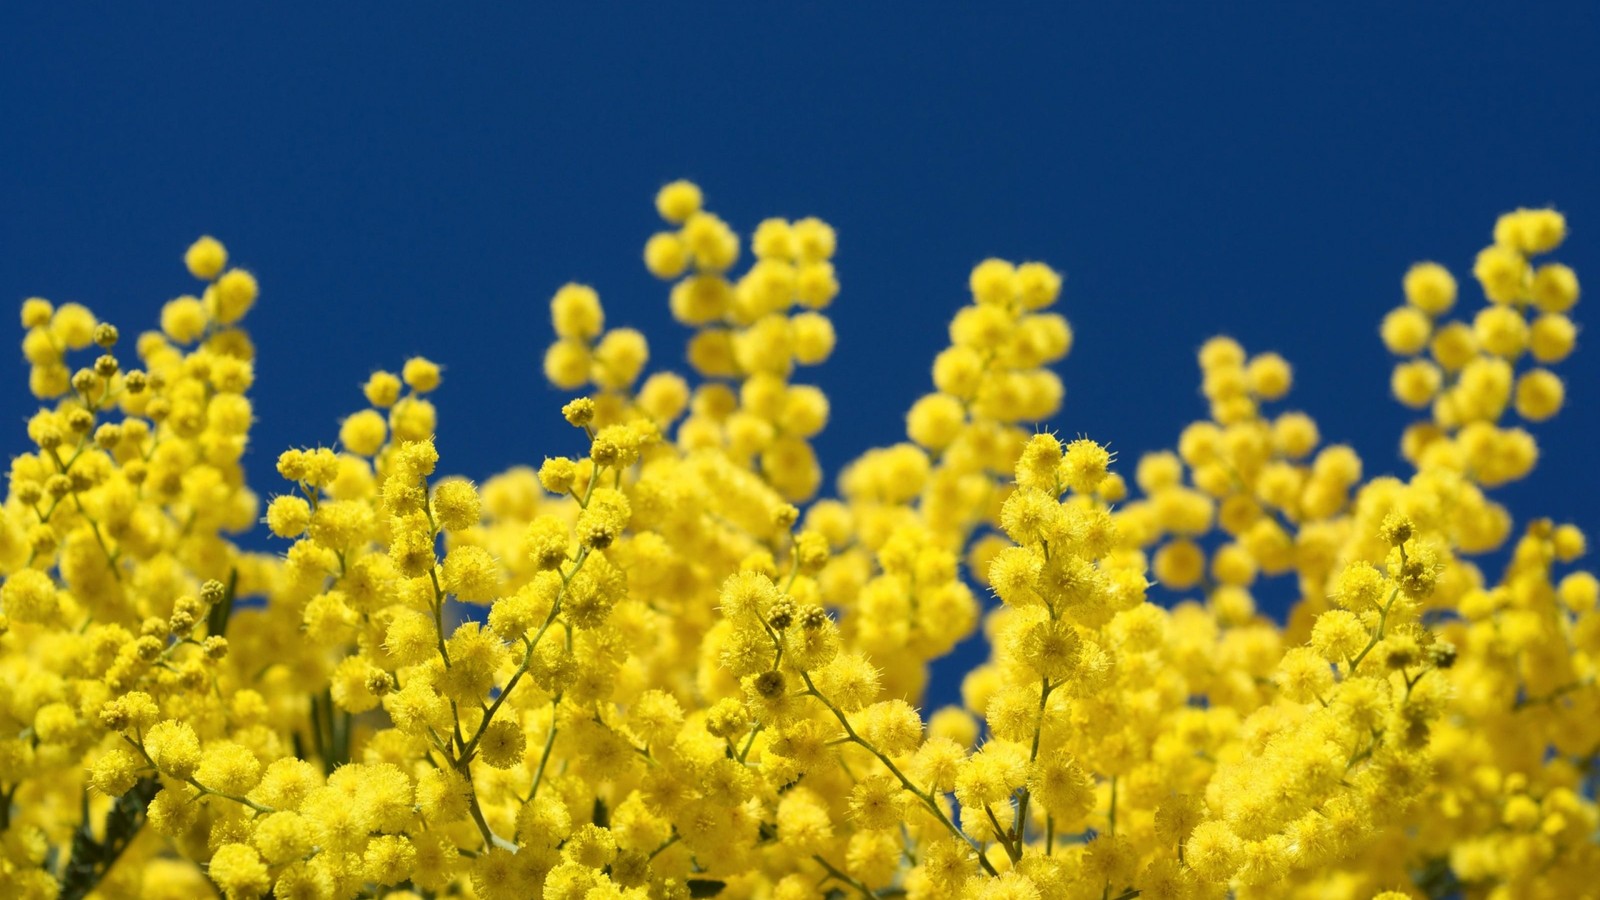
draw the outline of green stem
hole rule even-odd
[[[531,802],[536,797],[552,752],[553,746],[557,733],[557,726],[555,718],[556,707],[560,699],[559,695],[552,702],[551,724],[534,777],[527,803]]]
[[[764,729],[764,723],[757,723],[752,729],[743,747],[736,756],[740,763],[745,763],[752,748],[757,735]]]
[[[671,836],[648,855],[647,860],[652,860],[660,854],[678,842],[681,836],[675,832]]]
[[[522,677],[528,670],[531,663],[537,638],[532,641],[525,640],[525,649],[524,658],[505,686],[484,713],[479,725],[471,739],[462,748],[460,759],[462,763],[470,762],[474,752],[488,728],[495,714],[499,710]],[[551,619],[555,618],[553,609]]]
[[[834,878],[850,886],[863,896],[872,900],[876,900],[876,895],[863,884],[835,867],[819,854],[814,854],[812,858],[820,865]]]
[[[1029,789],[1025,786],[1019,790],[1016,819],[1013,825],[1011,842],[1018,850],[1013,859],[1020,858],[1021,848],[1026,834],[1028,810],[1031,796]],[[1045,677],[1042,681],[1041,696],[1032,741],[1029,761],[1031,765],[1037,758],[1041,738],[1042,726],[1048,699],[1053,687],[1049,679]]]
[[[76,506],[80,514],[90,525],[97,543],[107,558],[109,570],[116,581],[121,581],[121,573],[118,564],[118,554],[111,551],[102,535],[98,522],[85,511],[81,499],[75,491],[72,495]]]
[[[990,822],[997,840],[1001,845],[1014,864],[1021,856],[1020,848],[1007,836],[1007,830],[1002,827],[990,806],[985,803],[984,810]]]
[[[432,606],[438,649],[447,669],[452,665],[446,648],[446,644],[443,632],[443,609],[445,601],[445,596],[437,576],[437,565],[432,565],[429,570],[429,576],[431,580],[434,594]]]
[[[1351,660],[1349,668],[1352,675],[1360,664],[1383,638],[1387,617],[1397,599],[1400,590],[1396,586],[1391,593],[1389,598],[1380,611],[1380,617],[1377,627],[1367,645]]]
[[[198,789],[202,796],[210,795],[233,801],[249,808],[258,813],[263,814],[277,812],[275,808],[258,803],[243,796],[228,793],[211,789],[202,784],[191,775],[179,779]],[[152,768],[161,771],[159,767],[145,749],[142,744],[126,735],[122,735],[123,739],[136,749],[145,759]],[[164,773],[177,777],[174,773]]]
[[[1108,815],[1108,832],[1110,836],[1115,837],[1116,833],[1118,789],[1118,779],[1114,775],[1110,780],[1110,801]]]
[[[485,842],[485,850],[498,847],[516,852],[517,848],[515,844],[496,835],[489,826],[483,813],[476,794],[475,787],[472,783],[470,771],[463,772],[467,779],[468,789],[469,811]]]
[[[819,699],[840,723],[851,740],[875,755],[901,783],[903,787],[919,799],[952,834],[967,843],[978,855],[979,864],[992,876],[998,877],[999,873],[983,854],[981,849],[951,821],[932,795],[921,790],[881,751],[856,733],[845,714],[819,691],[807,672],[802,671],[801,676],[808,688],[808,692]]]

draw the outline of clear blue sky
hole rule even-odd
[[[536,368],[548,335],[546,298],[567,279],[597,285],[614,322],[638,325],[654,338],[655,366],[677,360],[684,333],[666,317],[664,288],[643,272],[638,252],[656,223],[649,199],[663,181],[686,176],[702,182],[711,205],[744,231],[765,215],[822,215],[840,234],[839,352],[815,377],[837,400],[820,448],[830,471],[864,447],[900,439],[903,410],[921,392],[972,263],[988,255],[1046,260],[1068,273],[1063,309],[1078,331],[1059,430],[1111,442],[1128,464],[1202,414],[1192,350],[1217,331],[1290,357],[1299,377],[1290,405],[1313,412],[1329,438],[1356,444],[1374,472],[1400,469],[1395,440],[1407,416],[1387,398],[1388,363],[1374,331],[1411,261],[1436,257],[1464,277],[1496,214],[1517,205],[1558,204],[1573,225],[1563,260],[1600,285],[1600,132],[1594,113],[1600,90],[1600,6],[1548,4],[1525,16],[1502,4],[1085,4],[1081,13],[874,4],[753,11],[735,6],[617,5],[584,17],[514,8],[418,12],[403,4],[13,4],[0,9],[0,296],[81,300],[130,331],[152,323],[160,302],[192,289],[179,255],[196,234],[214,232],[262,280],[263,300],[248,320],[261,348],[252,480],[268,494],[277,486],[270,462],[282,446],[332,441],[367,372],[421,352],[449,366],[440,400],[445,468],[477,477],[575,447]],[[1600,435],[1600,350],[1585,346],[1564,368],[1572,408],[1537,432],[1546,454],[1532,482],[1507,493],[1519,513],[1552,514],[1597,529],[1595,444]],[[0,401],[12,451],[22,449],[23,363],[16,353]]]

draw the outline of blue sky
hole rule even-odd
[[[1600,88],[1600,6],[1550,3],[1525,16],[1504,5],[1085,4],[1080,11],[891,5],[744,7],[610,6],[581,16],[510,5],[443,12],[402,4],[275,4],[9,4],[0,10],[0,296],[81,300],[130,331],[152,324],[160,302],[192,289],[180,253],[198,233],[214,233],[262,280],[263,299],[249,321],[261,349],[252,480],[268,493],[279,448],[332,441],[367,372],[421,352],[448,366],[440,396],[445,468],[477,477],[575,447],[538,375],[550,293],[568,279],[596,285],[614,322],[638,326],[654,338],[653,368],[678,361],[684,334],[665,314],[665,291],[639,264],[657,186],[679,176],[699,180],[712,207],[744,231],[767,215],[820,215],[839,229],[838,353],[813,379],[835,396],[834,420],[818,444],[830,471],[865,447],[900,439],[904,408],[921,393],[972,264],[988,255],[1049,261],[1068,274],[1062,307],[1077,331],[1058,430],[1111,442],[1129,465],[1140,452],[1171,444],[1183,423],[1203,414],[1192,350],[1222,331],[1295,362],[1298,384],[1287,405],[1314,413],[1328,438],[1354,443],[1374,471],[1400,470],[1395,440],[1408,417],[1387,398],[1388,363],[1375,331],[1410,262],[1435,257],[1464,277],[1496,214],[1519,205],[1558,204],[1573,225],[1564,259],[1588,279],[1600,279],[1600,132],[1592,107]],[[1600,357],[1584,343],[1566,366],[1571,408],[1537,432],[1546,454],[1531,482],[1504,493],[1519,514],[1548,514],[1596,529],[1594,447],[1600,435]],[[18,451],[29,399],[18,353],[0,407]]]

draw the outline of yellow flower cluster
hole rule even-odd
[[[441,367],[421,357],[370,377],[334,448],[290,449],[276,460],[283,482],[263,510],[242,476],[254,350],[238,323],[256,300],[257,282],[204,237],[184,257],[205,290],[170,302],[125,367],[117,329],[76,304],[23,303],[24,349],[38,399],[0,516],[0,894],[8,897],[547,898],[554,900],[843,897],[978,900],[1594,896],[1600,829],[1600,581],[1572,565],[1587,549],[1579,528],[1534,518],[1520,530],[1488,490],[1529,473],[1538,450],[1528,431],[1499,424],[1508,410],[1533,423],[1555,415],[1565,395],[1552,366],[1573,350],[1577,277],[1560,263],[1531,264],[1565,238],[1565,220],[1549,209],[1505,215],[1473,270],[1490,302],[1469,321],[1448,319],[1458,287],[1444,267],[1423,262],[1404,276],[1405,305],[1383,319],[1397,399],[1432,414],[1404,434],[1410,477],[1367,476],[1353,448],[1324,443],[1313,418],[1280,408],[1293,379],[1285,359],[1217,337],[1198,353],[1209,414],[1122,477],[1104,444],[1042,431],[1064,393],[1050,366],[1071,349],[1059,274],[1041,263],[980,262],[900,443],[868,451],[843,470],[830,500],[810,441],[828,423],[829,399],[792,376],[832,353],[835,232],[819,219],[762,221],[739,275],[740,237],[683,181],[656,197],[668,229],[648,238],[643,262],[669,289],[694,377],[654,372],[642,333],[609,327],[597,292],[575,283],[555,292],[545,375],[567,392],[565,453],[476,482],[442,474],[433,392]],[[919,712],[930,664],[981,625],[993,652],[962,681],[962,706]],[[260,519],[283,546],[275,555],[244,552],[228,538]],[[1278,589],[1299,597],[1285,626],[1256,613],[1256,592]],[[1497,581],[1472,561],[1512,544]],[[1146,595],[1157,584],[1186,600],[1162,607]],[[68,357],[95,346],[99,356],[75,371]]]

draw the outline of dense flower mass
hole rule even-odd
[[[1215,337],[1198,352],[1209,415],[1124,471],[1102,444],[1047,431],[1064,391],[1052,369],[1074,340],[1056,305],[1063,278],[1043,263],[981,262],[900,443],[868,451],[840,472],[832,499],[810,441],[827,425],[830,399],[797,379],[834,349],[835,231],[818,219],[764,220],[745,242],[683,181],[656,197],[667,228],[645,242],[644,261],[689,329],[689,374],[650,373],[646,336],[611,323],[594,289],[573,283],[554,292],[545,376],[572,396],[553,455],[476,483],[450,475],[436,438],[440,366],[420,357],[372,375],[332,447],[283,451],[263,501],[239,467],[250,429],[253,347],[240,322],[257,301],[258,283],[207,236],[184,256],[203,289],[165,304],[156,329],[129,341],[83,306],[27,299],[20,318],[36,398],[0,520],[0,894],[7,897],[556,898],[1212,898],[1597,897],[1600,614],[1579,528],[1534,517],[1517,523],[1491,491],[1531,473],[1539,445],[1520,424],[1550,419],[1565,399],[1555,366],[1574,349],[1577,276],[1553,261],[1566,222],[1551,209],[1506,214],[1472,271],[1488,303],[1462,316],[1451,273],[1423,262],[1403,276],[1404,302],[1382,320],[1397,400],[1423,412],[1401,438],[1409,475],[1370,477],[1353,448],[1324,442],[1312,417],[1282,407],[1293,381],[1288,361]],[[961,706],[919,711],[929,665],[981,625],[993,653],[964,678]],[[1256,612],[1258,590],[1292,591],[1299,599],[1284,626]],[[229,538],[261,521],[282,544],[277,554],[244,553]],[[1498,576],[1473,561],[1509,547]],[[1146,594],[1157,582],[1181,603],[1159,606]]]

